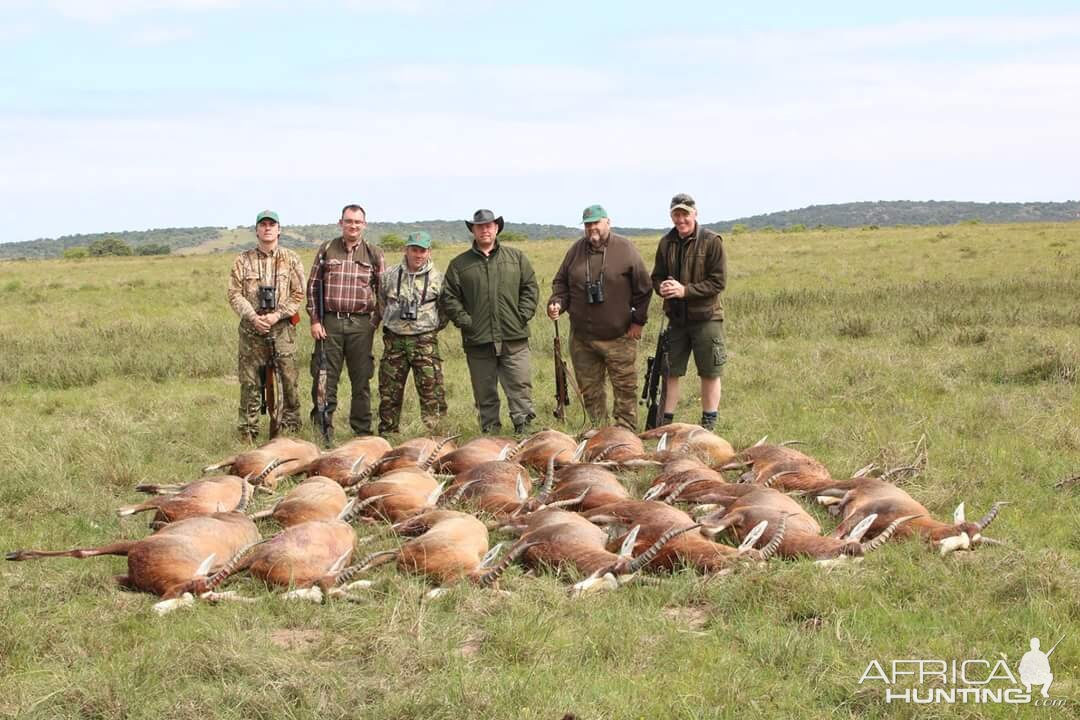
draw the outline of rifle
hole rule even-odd
[[[647,363],[641,402],[648,405],[646,417],[645,429],[649,430],[658,427],[666,399],[665,394],[666,385],[664,381],[669,373],[670,367],[669,351],[670,347],[669,335],[670,327],[662,327],[654,355],[647,358]]]
[[[553,341],[553,350],[554,356],[556,389],[555,396],[556,404],[553,416],[561,421],[565,421],[566,415],[565,408],[569,405],[570,401],[568,390],[568,376],[566,364],[562,357],[561,342],[558,320],[554,320],[555,330],[555,337]]]
[[[269,351],[269,361],[260,368],[260,392],[261,396],[260,413],[269,416],[269,437],[272,439],[277,436],[279,429],[281,407],[278,401],[278,395],[281,390],[280,383],[277,377],[279,364],[277,351],[272,335],[268,334],[265,338]]]
[[[313,412],[312,417],[314,423],[321,433],[325,447],[329,447],[331,443],[330,432],[331,428],[327,397],[328,370],[329,366],[326,356],[324,345],[325,340],[316,340],[311,363],[311,370],[313,378],[312,391]],[[322,277],[323,260],[321,257],[316,271],[319,275],[317,279],[318,317],[321,323],[324,315],[324,297]]]

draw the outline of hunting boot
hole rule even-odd
[[[703,411],[700,424],[702,428],[710,431],[715,429],[718,419],[718,411],[707,412],[709,411]]]

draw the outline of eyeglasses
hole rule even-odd
[[[367,224],[362,220],[343,220],[340,222],[344,225],[355,226],[359,226]]]

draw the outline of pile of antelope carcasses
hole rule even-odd
[[[21,550],[8,553],[7,560],[126,555],[129,569],[117,582],[162,598],[153,608],[160,613],[202,601],[257,601],[224,588],[229,578],[245,571],[290,599],[355,598],[387,571],[373,572],[379,565],[394,563],[396,571],[424,577],[434,597],[459,581],[492,588],[513,563],[568,578],[572,595],[618,587],[641,575],[687,568],[714,575],[777,558],[806,558],[825,565],[861,558],[892,539],[916,538],[945,554],[994,542],[982,534],[1004,504],[996,502],[978,522],[966,522],[961,503],[951,522],[941,521],[888,478],[915,468],[902,468],[874,477],[870,466],[845,479],[835,479],[824,465],[787,444],[758,443],[738,452],[724,439],[695,425],[671,424],[639,435],[619,427],[604,427],[577,438],[549,429],[520,440],[483,436],[457,446],[453,438],[417,438],[393,447],[381,437],[359,437],[325,453],[309,442],[282,437],[203,468],[204,477],[182,485],[137,485],[150,499],[117,510],[122,517],[152,511],[151,533],[142,539],[61,551]],[[825,506],[839,520],[828,534],[804,504]],[[645,487],[638,498],[627,483]],[[363,558],[355,553],[362,544],[370,551]]]

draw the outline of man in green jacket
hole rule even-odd
[[[516,433],[524,433],[535,416],[531,395],[531,372],[528,342],[530,321],[538,304],[539,289],[529,260],[520,250],[499,244],[497,238],[504,226],[503,216],[496,217],[491,210],[480,209],[465,223],[475,239],[472,247],[452,260],[446,272],[440,302],[444,315],[460,329],[482,432],[496,433],[501,429],[498,384],[502,385]]]
[[[689,357],[692,351],[701,383],[702,427],[713,429],[717,422],[721,390],[721,377],[726,358],[723,305],[720,296],[726,285],[726,262],[721,237],[698,224],[696,204],[691,196],[681,192],[670,200],[670,214],[674,227],[660,240],[651,277],[655,291],[664,299],[663,307],[670,324],[670,369],[665,381],[663,424],[672,423],[678,402],[680,379],[686,373]]]

